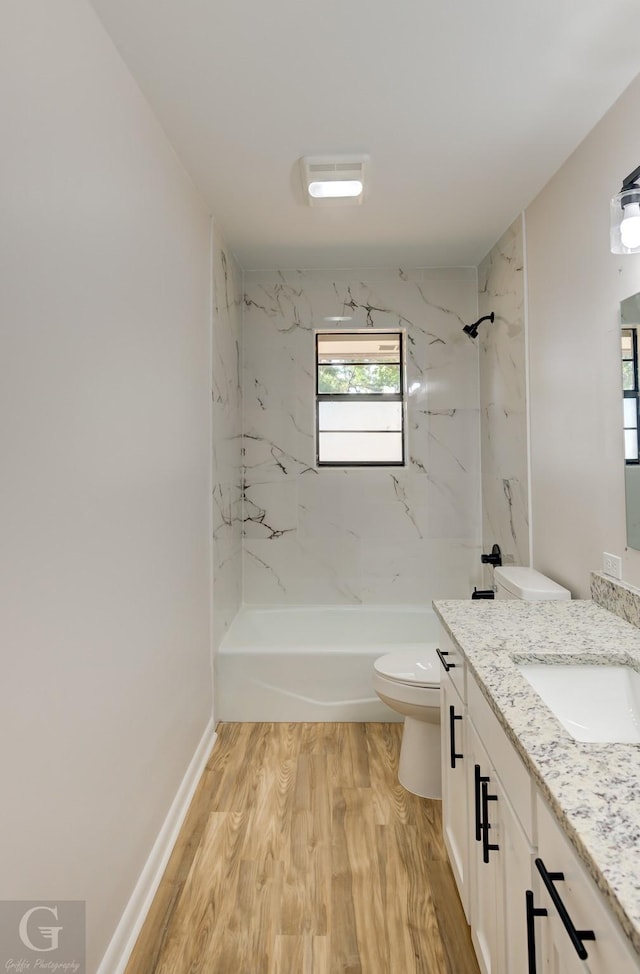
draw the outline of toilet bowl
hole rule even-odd
[[[412,793],[425,798],[441,798],[440,717],[440,676],[439,663],[434,646],[414,652],[402,652],[387,654],[374,661],[373,686],[379,698],[393,710],[405,717],[398,772],[399,783]]]
[[[440,669],[435,645],[422,647],[414,652],[401,652],[388,654],[377,659],[374,664],[373,686],[379,698],[393,710],[405,717],[398,773],[399,782],[409,791],[419,796],[429,798],[441,798],[440,711]],[[518,566],[495,567],[494,574],[496,598],[529,601],[568,600],[572,595],[567,589],[532,568]]]

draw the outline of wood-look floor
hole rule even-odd
[[[417,974],[479,974],[467,927],[442,840],[440,803],[414,797],[398,784],[396,774],[402,724],[326,723],[220,724],[217,740],[151,910],[125,974]]]

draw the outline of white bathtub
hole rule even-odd
[[[437,641],[437,621],[430,608],[421,606],[243,606],[224,637],[217,659],[216,672],[216,718],[227,721],[384,721],[401,719],[379,700],[372,688],[373,661],[379,656],[396,650],[421,649]]]

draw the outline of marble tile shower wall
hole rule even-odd
[[[481,324],[479,334],[480,357],[481,456],[482,470],[483,520],[482,528],[483,548],[488,551],[494,542],[500,544],[505,564],[528,565],[530,556],[529,535],[528,457],[527,445],[523,233],[522,218],[518,217],[478,267],[479,315],[495,312],[495,322]],[[485,569],[485,584],[492,584],[492,568]]]
[[[213,592],[214,645],[217,649],[242,600],[242,415],[241,370],[242,282],[241,271],[214,227],[213,235],[212,394]]]
[[[252,272],[245,274],[243,399],[245,468],[244,507],[244,600],[251,603],[423,603],[435,598],[467,597],[479,578],[479,548],[481,535],[478,377],[477,346],[462,333],[462,324],[474,320],[477,307],[477,282],[475,268],[399,271],[312,271]],[[315,468],[314,329],[404,328],[407,334],[408,464],[401,468]],[[348,314],[352,320],[341,325],[329,324],[327,317]]]

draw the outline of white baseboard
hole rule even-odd
[[[191,801],[217,736],[212,718],[209,722],[195,752],[144,867],[105,954],[96,974],[123,974],[159,885],[183,823]]]

